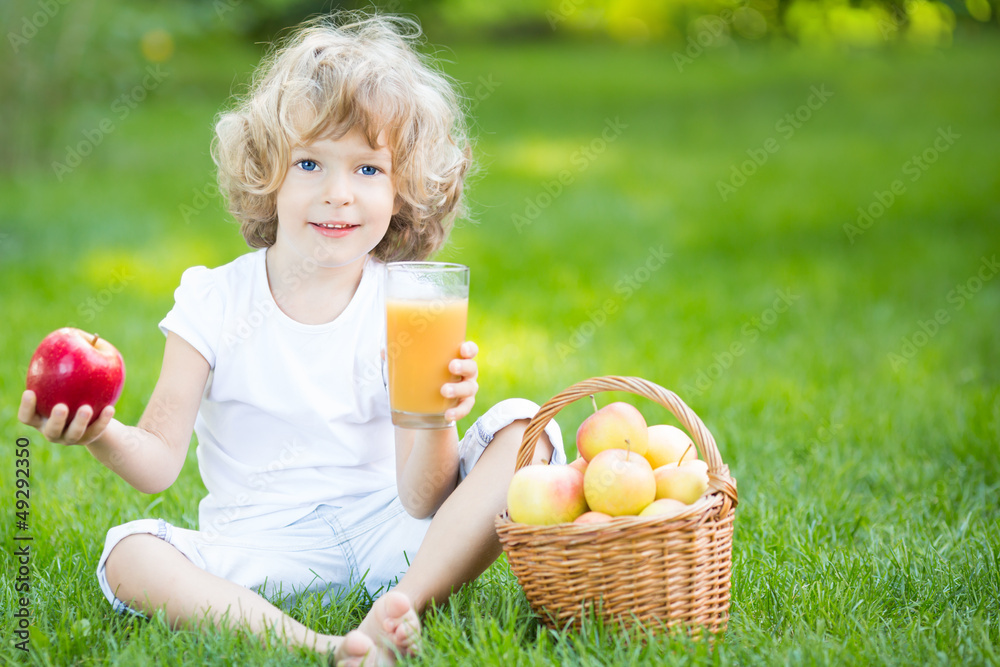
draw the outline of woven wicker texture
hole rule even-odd
[[[544,427],[563,407],[579,399],[604,391],[628,391],[661,404],[681,422],[709,467],[709,491],[680,515],[669,517],[618,517],[603,524],[536,526],[512,522],[506,512],[496,517],[496,530],[512,569],[533,608],[551,628],[578,627],[588,613],[627,627],[639,623],[654,632],[680,627],[695,635],[705,631],[715,635],[725,631],[729,613],[732,539],[734,512],[737,501],[736,483],[720,456],[713,436],[694,412],[674,393],[638,377],[605,376],[586,380],[569,387],[543,405],[526,429],[517,459],[516,470],[529,464]]]

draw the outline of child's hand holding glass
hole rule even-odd
[[[452,360],[448,366],[448,371],[462,379],[458,382],[446,383],[441,387],[441,395],[448,399],[456,400],[457,404],[445,411],[444,417],[447,422],[454,423],[469,415],[475,403],[475,397],[478,390],[478,367],[475,357],[479,351],[477,345],[471,341],[464,341],[460,347],[459,352],[461,358]]]

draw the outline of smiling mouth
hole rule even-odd
[[[324,229],[331,229],[340,230],[353,228],[359,226],[354,224],[340,223],[310,223],[316,226],[320,227]]]

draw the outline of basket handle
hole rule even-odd
[[[730,499],[733,505],[737,503],[736,485],[721,457],[714,438],[702,421],[675,393],[642,378],[621,376],[605,376],[592,378],[576,383],[558,394],[542,405],[525,430],[516,461],[515,472],[532,462],[535,446],[549,421],[565,406],[580,399],[601,391],[622,391],[634,393],[654,401],[666,408],[678,419],[692,437],[700,455],[708,465],[711,489],[721,491]]]

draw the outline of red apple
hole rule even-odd
[[[645,456],[648,446],[648,428],[644,418],[640,411],[630,404],[622,402],[614,402],[598,410],[584,420],[577,432],[577,448],[580,456],[591,462],[597,454],[607,449],[621,449],[631,451],[641,456]]]
[[[611,519],[615,518],[608,514],[591,510],[582,514],[572,522],[576,524],[589,524],[602,523],[613,520]]]
[[[106,406],[114,404],[120,396],[124,384],[125,370],[122,356],[112,344],[105,340],[76,328],[66,327],[57,330],[45,337],[32,356],[27,376],[26,387],[35,393],[37,401],[36,411],[43,417],[49,417],[53,408],[60,403],[67,404],[70,420],[81,406],[90,405],[94,411],[90,423],[95,422]]]
[[[508,508],[511,519],[516,522],[534,525],[548,525],[571,522],[588,510],[584,496],[584,475],[577,469],[568,465],[552,465],[536,464],[523,467],[514,474],[508,490]]]

